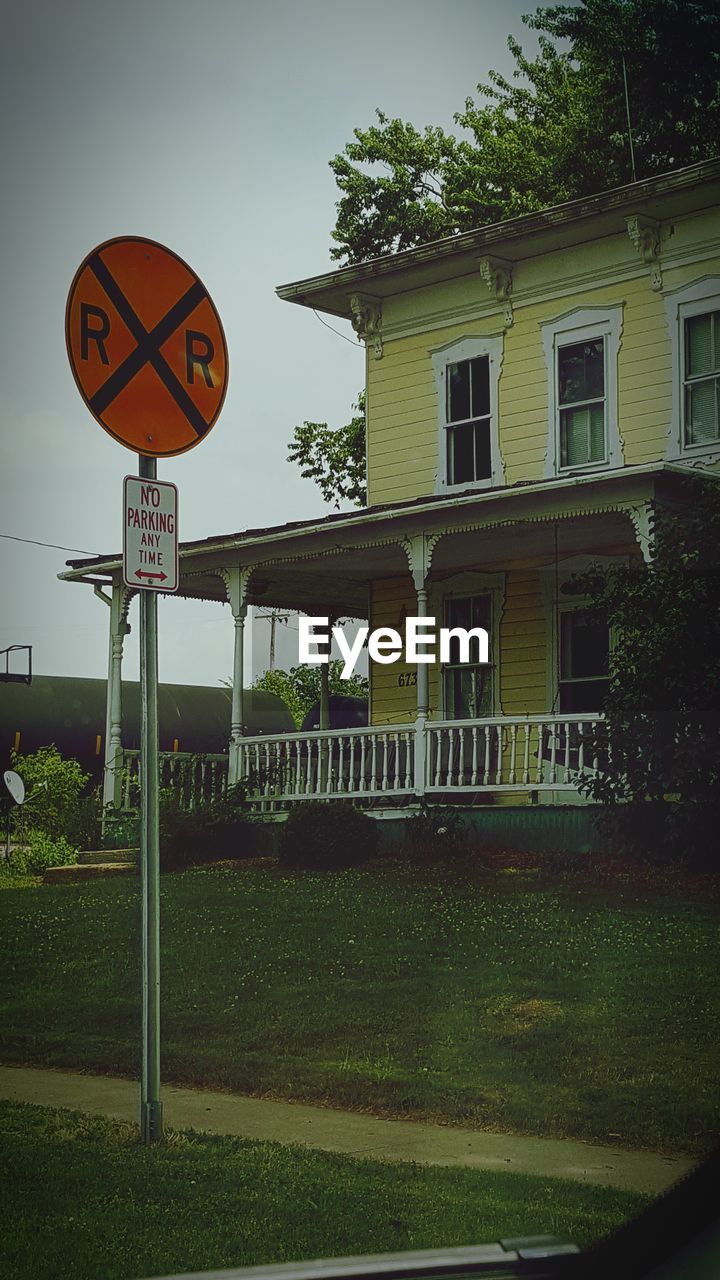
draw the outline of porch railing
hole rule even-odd
[[[401,725],[289,734],[274,738],[265,736],[243,739],[240,745],[239,776],[248,780],[251,794],[264,801],[338,797],[361,798],[391,793],[396,795],[413,793],[415,786],[415,726]]]
[[[582,714],[490,718],[481,720],[428,721],[427,728],[428,739],[426,791],[543,791],[576,790],[579,774],[591,774],[597,771],[598,759],[593,749],[594,730],[601,716]]]
[[[238,777],[246,782],[251,803],[259,810],[273,810],[302,799],[387,799],[426,794],[477,794],[496,792],[576,792],[580,774],[593,774],[598,767],[593,731],[602,717],[592,713],[569,715],[505,716],[475,720],[424,721],[406,724],[243,738],[238,749]],[[177,752],[160,754],[160,785],[174,788],[183,807],[190,808],[224,793],[228,783],[228,755],[198,755]],[[125,750],[121,805],[133,808],[139,787],[139,752]]]
[[[191,809],[201,802],[208,802],[224,793],[227,787],[228,754],[199,754],[179,752],[161,752],[159,756],[159,775],[160,787],[171,789],[176,793],[181,807]],[[135,808],[139,794],[139,750],[124,750],[124,766],[121,781],[121,807],[125,809]]]

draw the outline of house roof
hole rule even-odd
[[[346,531],[351,534],[366,528],[370,530],[403,518],[426,517],[433,526],[441,526],[450,516],[455,522],[463,510],[470,516],[486,512],[489,518],[501,515],[505,507],[511,519],[518,506],[518,498],[550,500],[583,491],[588,501],[595,495],[639,482],[644,483],[666,476],[676,483],[698,474],[698,470],[679,463],[666,462],[629,466],[614,470],[540,481],[521,481],[509,486],[481,491],[473,489],[449,497],[444,494],[423,496],[415,499],[375,505],[352,511],[332,513],[323,517],[214,535],[180,544],[181,557],[186,558],[207,552],[255,550],[264,554],[286,554],[285,543],[297,545],[308,542],[319,534]],[[73,580],[88,572],[109,572],[122,565],[122,552],[116,552],[66,561],[68,571],[58,576],[65,580]],[[719,482],[717,473],[701,471]]]
[[[406,291],[475,272],[479,255],[497,253],[509,262],[609,235],[626,232],[625,218],[637,213],[663,220],[716,205],[720,200],[720,159],[714,159],[545,209],[424,244],[419,247],[375,258],[359,265],[346,267],[277,287],[279,298],[348,319],[352,318],[350,296],[361,291],[378,300]]]

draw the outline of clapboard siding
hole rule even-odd
[[[504,332],[502,364],[499,385],[499,441],[506,482],[543,479],[550,425],[548,421],[548,375],[542,343],[542,325],[582,309],[621,305],[623,319],[618,364],[618,416],[627,464],[664,458],[672,409],[671,346],[663,294],[699,278],[720,273],[720,257],[663,269],[663,292],[652,291],[647,272],[546,299],[525,304],[522,295],[523,273],[537,291],[545,274],[548,291],[556,289],[558,279],[567,279],[569,261],[587,275],[595,261],[605,273],[615,257],[620,278],[630,262],[626,237],[614,238],[516,266],[514,287],[514,324]],[[487,295],[477,288],[478,313],[455,325],[436,326],[385,342],[383,359],[369,361],[369,489],[371,502],[407,500],[435,492],[438,467],[438,404],[432,369],[432,353],[464,337],[494,336],[500,331],[500,315],[487,315]],[[467,280],[422,289],[397,300],[395,317],[391,300],[385,304],[389,322],[410,321],[414,307],[425,307],[429,314],[450,314],[454,298],[466,308],[475,286]]]

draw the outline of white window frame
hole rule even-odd
[[[492,669],[492,705],[489,715],[494,716],[502,715],[501,694],[501,652],[500,645],[501,623],[505,600],[505,573],[486,574],[467,570],[432,586],[430,594],[430,612],[438,620],[443,619],[438,625],[445,626],[445,606],[447,600],[483,595],[489,595],[491,599],[491,628],[489,636],[489,656]],[[448,719],[448,709],[445,704],[445,664],[438,663],[438,702],[441,720]]]
[[[438,403],[438,461],[436,493],[453,493],[466,491],[470,489],[483,490],[502,486],[505,479],[499,441],[498,387],[503,357],[503,337],[466,337],[430,350]],[[490,444],[491,474],[488,478],[451,484],[447,472],[447,369],[448,365],[485,356],[489,359],[490,421]]]
[[[691,461],[703,464],[720,460],[720,440],[692,445],[685,445],[685,320],[720,309],[720,276],[708,276],[669,292],[665,298],[666,314],[671,341],[673,394],[671,423],[668,435],[667,459]]]
[[[561,640],[560,613],[585,610],[592,602],[585,596],[561,596],[562,587],[570,578],[585,572],[593,566],[598,565],[605,569],[615,566],[628,565],[628,556],[586,555],[582,554],[569,557],[559,562],[556,575],[555,565],[541,570],[541,592],[543,598],[546,622],[546,691],[547,713],[562,717],[559,711],[561,654],[560,649]],[[609,649],[612,656],[616,640],[616,629],[611,627],[609,635]]]
[[[553,320],[541,325],[542,338],[548,381],[549,432],[545,471],[545,479],[613,469],[624,465],[623,443],[619,432],[618,415],[618,356],[621,344],[623,317],[623,305],[618,304],[608,307],[576,308]],[[604,351],[605,447],[605,458],[599,461],[569,466],[561,466],[560,415],[558,380],[558,351],[562,347],[599,338],[603,339]]]

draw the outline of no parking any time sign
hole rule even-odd
[[[123,575],[128,587],[174,592],[178,590],[178,491],[173,483],[127,476],[124,480],[124,520]]]

